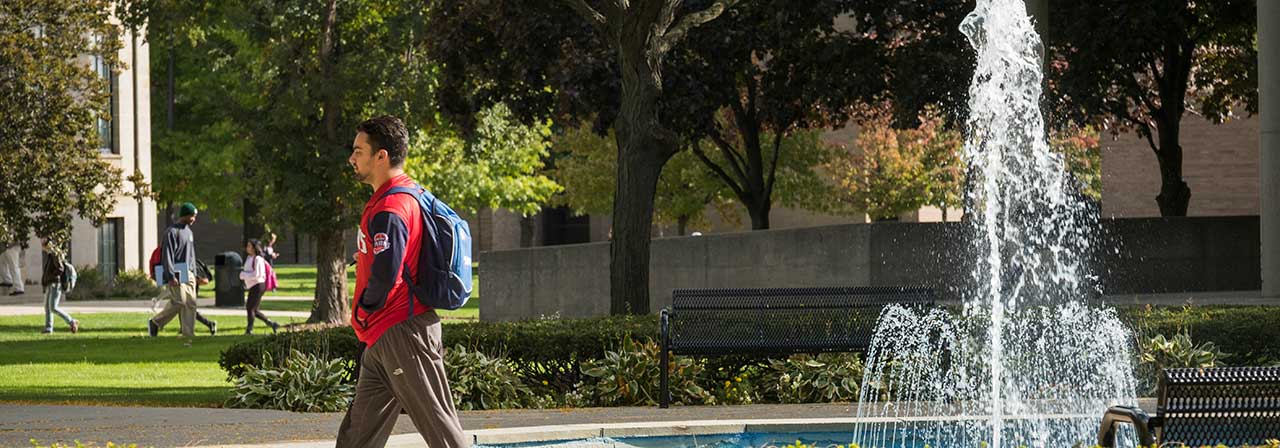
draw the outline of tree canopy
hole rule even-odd
[[[6,120],[0,130],[0,189],[0,231],[5,241],[15,238],[25,245],[28,234],[50,239],[57,247],[69,241],[73,218],[80,217],[99,225],[115,207],[116,195],[122,193],[121,170],[98,156],[105,143],[102,137],[111,133],[111,79],[124,67],[117,54],[121,46],[121,29],[110,21],[111,2],[103,0],[16,0],[0,3],[0,81],[0,115]],[[92,64],[85,62],[85,56],[92,58]]]

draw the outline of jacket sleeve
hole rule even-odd
[[[166,284],[173,278],[175,272],[174,259],[174,233],[172,228],[166,230],[161,241],[161,263],[164,268],[163,277],[162,281]]]
[[[367,313],[372,313],[382,308],[386,303],[388,296],[400,275],[403,268],[406,242],[408,237],[406,225],[399,216],[391,212],[380,212],[371,219],[368,226],[368,233],[374,258],[367,284],[358,302],[359,306]]]

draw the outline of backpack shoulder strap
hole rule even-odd
[[[424,191],[421,187],[416,184],[412,187],[406,186],[396,186],[389,189],[383,194],[382,199],[393,194],[404,193],[404,194],[417,195],[420,191]]]

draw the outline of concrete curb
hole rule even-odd
[[[465,431],[471,437],[473,445],[495,445],[529,443],[547,443],[585,439],[639,437],[664,437],[730,435],[742,433],[852,432],[858,423],[983,420],[987,417],[918,416],[920,417],[787,419],[708,420],[566,425],[507,428]],[[218,445],[211,448],[260,448],[271,447],[294,448],[332,448],[336,444],[332,441],[296,441],[254,445]],[[399,448],[426,448],[426,443],[418,433],[392,435],[385,446]],[[1061,417],[1088,418],[1083,415],[1050,415],[1050,417]]]

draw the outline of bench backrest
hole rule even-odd
[[[1225,444],[1229,446],[1262,445],[1269,439],[1280,438],[1280,367],[1227,367],[1223,368],[1181,368],[1164,370],[1160,379],[1160,392],[1157,415],[1162,420],[1157,439],[1160,443],[1178,442],[1190,446]]]
[[[670,347],[675,353],[708,355],[809,353],[865,350],[870,343],[881,309],[888,304],[901,304],[911,306],[931,306],[935,300],[932,290],[924,287],[814,287],[808,288],[690,289],[674,289],[670,318]]]

